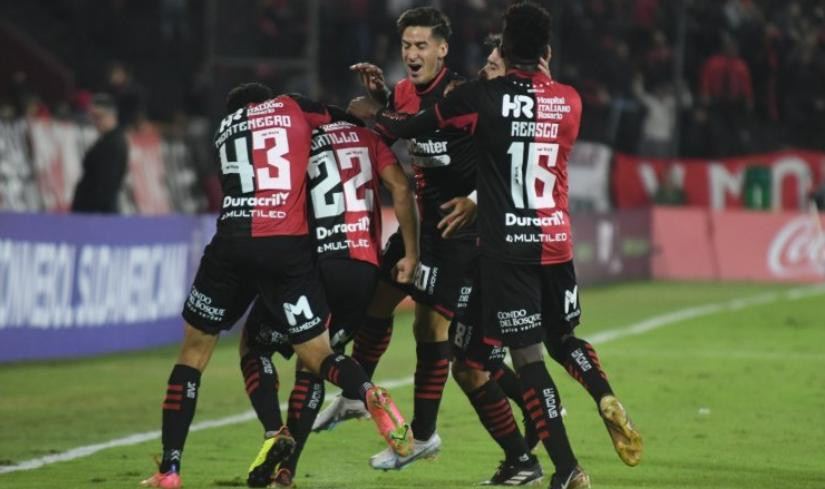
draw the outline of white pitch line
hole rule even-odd
[[[825,283],[819,285],[795,288],[783,292],[765,293],[743,298],[735,299],[722,303],[714,303],[690,307],[653,317],[625,327],[600,332],[586,338],[592,343],[601,344],[622,338],[646,333],[670,325],[684,321],[721,312],[729,312],[783,300],[798,300],[817,295],[825,294]],[[139,433],[97,444],[78,447],[59,453],[28,460],[9,466],[0,466],[0,474],[36,469],[53,463],[85,457],[109,448],[128,446],[159,439],[161,435],[161,431]],[[247,422],[256,418],[254,410],[248,410],[239,414],[192,424],[190,431],[197,431]],[[412,384],[415,379],[411,376],[379,383],[384,387],[391,389]],[[287,409],[287,402],[281,404],[281,410]],[[331,397],[338,392],[330,392]]]

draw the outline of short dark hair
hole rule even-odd
[[[517,64],[522,63],[526,64],[537,62],[542,56],[546,54],[550,39],[551,22],[549,13],[545,9],[530,1],[526,1],[512,4],[505,13],[502,39],[502,55],[511,62]]]
[[[437,9],[432,7],[419,7],[407,10],[400,15],[396,23],[399,35],[403,35],[404,30],[408,27],[414,26],[431,28],[432,35],[445,40],[449,39],[452,32],[449,18],[444,13]]]
[[[259,103],[269,99],[273,98],[273,93],[271,89],[265,85],[255,82],[249,82],[237,86],[230,90],[226,98],[226,109],[227,113],[231,113],[252,103]]]
[[[489,34],[484,41],[484,45],[490,50],[495,49],[500,49],[502,41],[502,34]]]
[[[110,94],[106,93],[97,93],[92,96],[90,102],[90,106],[94,106],[99,107],[111,112],[117,112],[117,105],[115,100]]]

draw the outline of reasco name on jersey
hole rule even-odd
[[[539,122],[511,121],[511,136],[516,137],[535,137],[556,139],[558,136],[559,124],[553,123]]]
[[[370,228],[370,216],[365,216],[360,218],[355,223],[340,223],[330,227],[316,226],[316,239],[323,240],[334,235],[342,233],[356,232],[360,231],[369,232]]]
[[[288,200],[289,192],[278,192],[266,197],[257,196],[245,197],[239,197],[225,196],[223,200],[223,208],[232,207],[275,207],[283,205]]]
[[[321,147],[331,145],[336,145],[346,143],[356,143],[360,141],[358,135],[354,130],[349,132],[331,133],[323,133],[315,135],[312,140],[311,149],[315,150]]]

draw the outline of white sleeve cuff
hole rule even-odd
[[[467,194],[467,198],[477,204],[477,192],[475,189],[473,192],[468,195]]]

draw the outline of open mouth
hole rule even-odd
[[[410,69],[411,74],[415,75],[419,73],[419,72],[423,66],[422,64],[418,63],[409,63],[407,64],[409,71]]]

